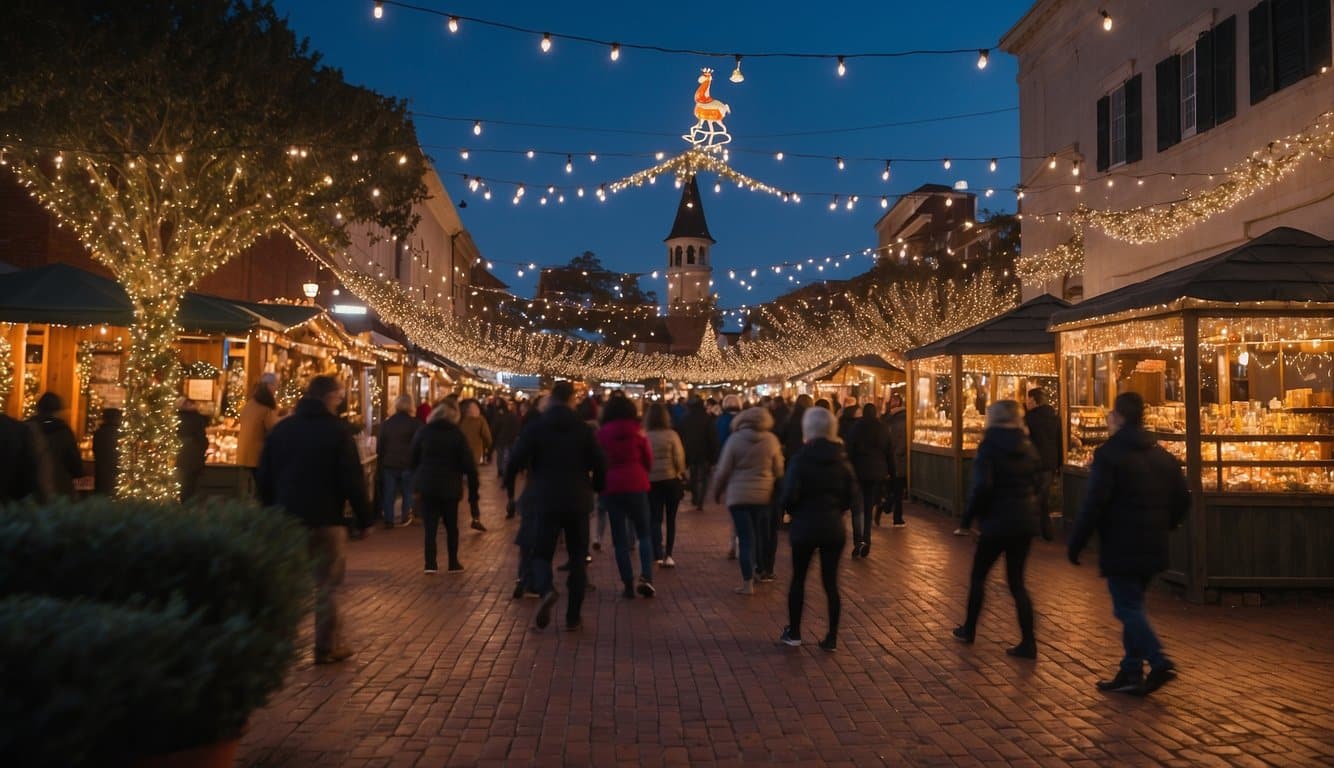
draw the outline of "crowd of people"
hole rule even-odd
[[[535,625],[545,629],[560,596],[554,585],[554,560],[563,539],[567,563],[565,627],[577,631],[588,583],[587,566],[608,526],[624,598],[655,597],[654,568],[674,568],[678,510],[687,493],[695,510],[711,499],[727,507],[734,525],[729,554],[740,566],[739,595],[755,595],[756,585],[774,581],[779,528],[790,527],[791,575],[787,622],[777,640],[787,646],[801,646],[806,575],[817,554],[828,610],[828,630],[818,647],[836,651],[841,609],[837,575],[849,532],[842,516],[851,513],[852,558],[870,557],[871,531],[888,511],[893,527],[902,527],[907,433],[902,398],[893,394],[883,417],[875,405],[767,397],[750,404],[732,393],[721,400],[636,401],[618,390],[604,401],[590,394],[576,403],[574,385],[564,380],[533,400],[460,400],[453,395],[422,409],[404,394],[378,432],[378,500],[373,505],[351,429],[344,418],[345,390],[334,377],[316,376],[291,414],[279,419],[272,398],[275,381],[263,380],[242,412],[241,463],[253,466],[257,499],[299,519],[307,528],[316,585],[316,663],[331,663],[350,657],[336,597],[345,572],[350,508],[355,532],[368,534],[378,519],[386,529],[422,522],[424,573],[438,574],[438,528],[444,525],[448,573],[462,572],[458,510],[466,497],[474,530],[485,533],[479,502],[480,468],[492,462],[506,492],[506,518],[519,517],[514,597],[538,596]],[[1191,500],[1180,464],[1143,429],[1143,398],[1129,391],[1118,396],[1108,416],[1110,439],[1095,451],[1086,494],[1068,542],[1068,558],[1075,566],[1092,535],[1099,535],[1099,563],[1123,630],[1124,657],[1114,678],[1097,683],[1100,690],[1146,695],[1176,676],[1144,611],[1149,580],[1168,566],[1168,533],[1182,523]],[[952,635],[970,645],[977,635],[988,573],[1003,554],[1021,636],[1008,654],[1030,660],[1038,656],[1033,603],[1023,577],[1033,538],[1053,539],[1046,503],[1060,456],[1059,420],[1041,389],[1033,389],[1022,406],[1012,399],[993,402],[972,467],[967,499],[956,534],[979,528],[962,623]],[[0,415],[0,501],[71,496],[84,467],[58,395],[46,393],[28,423]],[[183,450],[198,451],[200,422],[183,403],[180,422]],[[93,442],[97,451],[113,450],[117,414],[107,414]],[[105,493],[115,482],[97,466],[96,487]]]

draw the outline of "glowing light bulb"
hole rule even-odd
[[[596,162],[597,160],[597,155],[595,154],[590,154],[589,157],[589,161],[592,162]]]
[[[845,76],[846,70],[845,57],[841,55],[837,57],[838,64],[837,65],[837,73],[839,77]]]
[[[406,155],[400,154],[398,161],[399,166],[406,165],[408,161]]]
[[[950,196],[945,199],[944,205],[947,207],[951,207],[953,204],[953,200]]]
[[[1104,30],[1110,32],[1113,27],[1113,21],[1111,15],[1105,10],[1100,11],[1102,19],[1102,26]]]
[[[463,149],[460,153],[461,159],[466,160],[469,158],[469,152],[467,149]]]
[[[474,135],[481,135],[482,129],[482,124],[480,120],[474,121],[473,130]]]
[[[946,157],[943,161],[943,166],[945,170],[949,170],[952,166],[951,160]]]
[[[885,167],[881,174],[882,180],[887,181],[891,178],[891,162],[887,160],[885,163]]]
[[[740,83],[744,81],[744,76],[741,70],[741,56],[737,55],[735,58],[735,68],[729,79],[734,83]]]
[[[1071,172],[1071,175],[1078,177],[1080,172],[1079,165],[1079,161],[1075,160],[1077,161],[1073,161]]]
[[[782,161],[784,158],[784,152],[780,151],[776,153],[775,157],[777,161]]]
[[[845,166],[844,161],[842,157],[836,157],[836,165],[839,170],[843,170]]]
[[[450,16],[447,23],[448,30],[452,33],[457,33],[459,29],[459,19],[455,16]]]
[[[985,69],[988,63],[989,51],[986,49],[979,50],[979,56],[976,65],[979,70]]]
[[[531,150],[527,150],[526,155],[527,159],[533,159],[535,155],[535,151],[530,149]]]
[[[373,17],[378,20],[383,18],[384,12],[383,2],[375,2],[373,12]]]
[[[540,46],[543,53],[546,53],[550,51],[552,46],[552,39],[550,33],[544,33]]]
[[[882,209],[888,207],[888,200],[886,196],[881,196],[880,202]]]
[[[659,161],[660,161],[664,158],[665,154],[665,153],[660,151],[655,154],[655,159]]]
[[[1249,362],[1249,354],[1247,350],[1243,350],[1238,357],[1238,364],[1242,367],[1248,366]]]
[[[613,43],[611,47],[610,54],[610,61],[617,61],[620,56],[620,47],[619,43]]]
[[[1049,157],[1049,161],[1048,165],[1050,169],[1054,170],[1057,166],[1057,160],[1054,154]]]
[[[998,166],[998,162],[996,158],[991,158],[989,165],[989,170],[992,172],[996,172]]]
[[[839,196],[835,195],[833,199],[829,205],[829,210],[833,211],[837,208],[839,200]]]
[[[568,173],[572,173],[573,169],[572,156],[567,154],[567,161],[565,165],[565,171],[568,175]]]
[[[715,183],[714,188],[715,193],[720,193],[721,191],[721,187],[720,183]]]

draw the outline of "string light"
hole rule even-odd
[[[839,77],[845,76],[846,70],[845,57],[841,55],[837,57],[837,73]]]
[[[987,67],[989,54],[989,50],[985,49],[980,49],[976,65],[979,70],[985,69]]]
[[[888,181],[891,176],[891,161],[887,160],[886,159],[884,168],[882,172],[881,177],[883,181]]]
[[[544,33],[540,45],[540,47],[543,53],[548,53],[552,47],[552,39],[550,33]]]
[[[1023,254],[1015,261],[1015,273],[1025,285],[1041,284],[1068,276],[1082,273],[1084,265],[1084,247],[1082,231],[1077,229],[1068,240],[1049,250],[1033,254]]]
[[[482,132],[482,124],[480,120],[475,120],[473,126],[473,135],[480,136]]]
[[[373,18],[378,20],[383,18],[384,13],[384,9],[383,2],[375,2],[373,10]]]
[[[844,161],[842,157],[836,157],[835,160],[838,170],[844,170],[845,165]]]
[[[567,155],[565,167],[565,172],[568,174],[573,172],[573,164],[571,155]]]
[[[943,166],[945,170],[949,170],[952,165],[950,158],[945,158],[943,161]]]
[[[1102,21],[1102,28],[1106,31],[1110,32],[1113,27],[1113,20],[1109,13],[1105,10],[1101,10],[1100,13]]]
[[[621,49],[619,43],[613,43],[610,49],[610,60],[614,62],[620,59],[620,53]]]
[[[745,79],[741,69],[741,56],[737,55],[735,58],[735,66],[734,70],[730,76],[730,81],[734,83],[742,83]]]
[[[456,34],[459,30],[459,18],[456,16],[449,16],[447,23],[448,30],[452,34]]]
[[[993,173],[997,171],[998,163],[996,158],[991,158],[989,165],[989,170]]]

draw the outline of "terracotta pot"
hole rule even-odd
[[[134,768],[232,768],[234,764],[240,737],[211,744],[167,754],[142,758],[133,763]]]

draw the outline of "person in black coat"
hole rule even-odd
[[[40,496],[38,448],[33,430],[26,424],[0,413],[0,503],[16,501],[33,496]]]
[[[344,504],[351,505],[357,525],[365,536],[374,521],[359,454],[351,433],[336,413],[345,396],[344,388],[334,377],[321,375],[312,378],[293,415],[277,423],[265,440],[256,474],[258,495],[265,506],[277,506],[303,523],[308,530],[317,596],[315,607],[315,663],[324,665],[349,658],[353,653],[343,642],[338,590],[344,578],[348,530],[343,516]]]
[[[892,513],[892,525],[897,528],[905,527],[906,523],[903,516],[903,502],[907,483],[908,455],[909,450],[906,411],[902,395],[895,392],[890,398],[888,410],[882,420],[886,426],[891,444],[892,463],[891,468],[891,476],[887,492],[886,505]]]
[[[893,456],[888,427],[878,419],[876,405],[868,403],[861,408],[862,415],[847,432],[846,449],[858,481],[862,503],[852,514],[854,546],[851,557],[868,557],[870,549],[870,531],[875,504],[882,498],[885,481],[889,477],[893,463]],[[875,517],[878,525],[879,519],[878,513]]]
[[[710,474],[710,468],[717,458],[720,444],[713,417],[709,415],[703,402],[697,396],[688,402],[686,414],[677,429],[683,444],[688,471],[688,486],[692,504],[697,511],[702,510]]]
[[[493,450],[496,460],[497,476],[503,479],[505,463],[507,463],[514,444],[518,439],[521,428],[519,417],[509,403],[502,399],[497,402],[495,414],[491,424]],[[512,489],[507,492],[506,518],[513,518],[517,512]]]
[[[1099,537],[1099,564],[1111,595],[1115,615],[1123,624],[1124,653],[1117,676],[1096,685],[1101,690],[1146,695],[1175,677],[1174,664],[1166,657],[1145,613],[1145,592],[1154,575],[1169,567],[1169,533],[1182,523],[1190,506],[1190,494],[1180,463],[1143,430],[1144,400],[1131,391],[1118,396],[1108,420],[1111,437],[1094,452],[1085,498],[1069,540],[1067,557],[1078,566],[1079,556],[1095,531]],[[1143,675],[1146,661],[1150,669],[1147,678]]]
[[[177,433],[181,442],[177,457],[177,473],[181,488],[181,501],[187,502],[196,496],[200,476],[205,468],[208,442],[206,429],[210,419],[199,412],[198,404],[186,398],[181,398],[178,402],[178,426]]]
[[[596,494],[604,488],[606,479],[606,460],[591,427],[572,409],[573,387],[567,380],[555,384],[547,399],[545,410],[530,428],[525,428],[514,448],[505,471],[505,485],[512,488],[519,471],[529,471],[524,496],[531,494],[535,502],[537,516],[530,572],[536,590],[543,595],[534,621],[539,629],[547,627],[557,597],[553,584],[552,563],[558,538],[563,534],[570,563],[566,615],[567,630],[581,627],[581,609],[587,582],[587,568],[589,516],[593,509]]]
[[[41,449],[45,455],[45,464],[50,474],[52,495],[71,497],[75,495],[74,480],[84,475],[84,467],[77,440],[71,428],[59,415],[64,410],[61,398],[53,392],[46,392],[38,400],[35,414],[31,419],[42,439]]]
[[[377,441],[377,473],[380,477],[383,526],[387,529],[395,526],[395,505],[401,495],[402,501],[399,526],[407,526],[412,522],[415,495],[413,484],[412,449],[415,436],[424,424],[414,416],[412,396],[401,393],[395,400],[395,413],[381,425]]]
[[[118,473],[120,429],[122,420],[122,411],[118,408],[105,408],[102,413],[101,423],[94,432],[93,439],[94,467],[94,493],[102,495],[115,495]]]
[[[803,413],[802,424],[807,443],[793,458],[785,472],[781,507],[791,515],[790,543],[793,563],[793,577],[788,597],[789,623],[780,636],[779,642],[789,646],[801,645],[800,628],[804,604],[805,582],[810,563],[816,551],[820,553],[821,577],[828,604],[829,618],[827,635],[819,644],[822,649],[832,652],[836,649],[841,603],[837,582],[838,565],[846,540],[843,512],[857,509],[860,502],[854,470],[848,462],[841,443],[836,438],[837,424],[831,412],[820,408],[810,408]]]
[[[987,409],[987,427],[974,459],[969,496],[960,527],[966,532],[976,518],[981,531],[972,565],[965,623],[953,631],[954,638],[972,644],[983,601],[987,575],[1001,554],[1005,554],[1007,584],[1015,602],[1022,638],[1019,644],[1006,650],[1008,655],[1036,659],[1033,606],[1024,584],[1024,570],[1032,539],[1038,529],[1036,493],[1040,463],[1036,450],[1024,433],[1017,401],[999,399]]]
[[[1048,401],[1046,392],[1041,387],[1028,390],[1024,420],[1030,438],[1040,458],[1039,483],[1037,494],[1040,527],[1044,539],[1048,541],[1053,539],[1049,509],[1051,488],[1061,464],[1061,426],[1059,416]]]
[[[796,399],[791,413],[782,433],[778,435],[782,444],[785,464],[791,461],[794,456],[801,450],[805,443],[802,431],[802,421],[805,411],[813,406],[813,398],[807,394],[801,394]]]
[[[465,569],[458,559],[459,534],[458,506],[463,496],[463,478],[467,478],[468,499],[475,519],[479,513],[479,481],[476,458],[458,424],[460,413],[457,405],[447,401],[433,410],[426,426],[416,433],[411,445],[410,468],[416,479],[416,491],[425,529],[425,574],[435,574],[438,569],[436,554],[437,525],[443,520],[447,541],[448,569],[451,574],[461,572]]]

